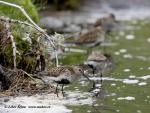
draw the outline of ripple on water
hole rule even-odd
[[[132,40],[135,39],[135,36],[131,34],[128,35],[127,34],[125,38],[128,40]]]
[[[133,80],[129,79],[125,79],[124,78],[123,83],[130,84],[135,84],[139,82],[139,80]]]
[[[101,87],[103,85],[101,84],[96,84],[96,87]]]
[[[128,96],[126,97],[120,97],[116,99],[120,100],[135,100],[135,97]]]
[[[109,77],[103,77],[102,76],[102,80],[111,81],[119,82],[119,81],[124,83],[127,84],[135,84],[140,83],[138,84],[139,86],[146,85],[147,85],[147,83],[143,81],[144,82],[140,82],[140,79],[145,80],[150,79],[150,75],[146,75],[139,77],[134,76],[136,75],[131,75],[130,74],[129,79],[121,79]],[[95,81],[100,80],[101,80],[101,78],[99,77],[91,77],[90,79]],[[113,83],[109,85],[113,86],[117,86],[116,85],[115,83]]]
[[[88,109],[87,113],[91,113],[90,109],[89,111]]]
[[[125,54],[124,53],[123,58],[127,58],[132,59],[134,57],[130,54]]]
[[[140,79],[146,80],[150,78],[150,75],[145,75],[141,77],[136,77]]]
[[[141,110],[137,110],[137,113],[142,113]]]
[[[148,38],[147,41],[148,42],[150,43],[150,38]]]
[[[150,67],[146,68],[149,70],[150,70]]]
[[[132,79],[135,78],[137,77],[134,75],[131,75],[128,77]]]
[[[111,86],[116,86],[116,84],[114,83],[112,83]]]
[[[120,52],[117,51],[113,54],[117,55],[120,55]]]
[[[126,53],[128,51],[125,49],[120,49],[120,51],[119,49],[120,53]]]
[[[140,86],[143,86],[148,84],[145,82],[141,82],[137,84]]]
[[[116,112],[120,112],[120,110],[116,110]]]
[[[128,69],[125,69],[122,71],[126,72],[130,72],[132,70]]]

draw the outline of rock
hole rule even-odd
[[[80,32],[81,31],[81,27],[77,26],[79,25],[72,24],[71,25],[66,27],[66,28],[63,29],[64,32]]]
[[[64,26],[64,22],[62,20],[55,17],[45,17],[41,19],[39,24],[49,30],[53,30],[56,31],[54,30],[58,31],[58,29],[62,29]]]

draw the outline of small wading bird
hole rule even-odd
[[[62,86],[61,90],[64,97],[64,93],[63,89],[64,85],[70,84],[72,82],[76,79],[82,76],[83,76],[89,80],[90,81],[91,81],[84,73],[84,71],[78,66],[62,66],[60,67],[52,67],[52,68],[48,70],[49,71],[45,73],[41,72],[38,74],[42,77],[39,77],[46,83],[54,82],[57,83],[55,94],[56,93],[58,97],[58,84],[61,84]]]
[[[116,16],[114,14],[110,13],[107,17],[100,18],[94,23],[94,27],[96,27],[101,26],[104,30],[106,33],[107,34],[108,33],[109,34],[111,32],[116,30],[119,24],[120,23],[116,20]]]
[[[92,72],[93,77],[95,75],[100,75],[101,79],[101,84],[102,82],[102,78],[104,73],[110,72],[113,68],[114,67],[114,63],[112,57],[110,55],[106,54],[102,54],[101,52],[97,51],[93,51],[88,57],[87,61],[84,62],[84,65],[87,65],[94,70]]]
[[[84,45],[90,47],[94,47],[101,44],[103,42],[104,42],[105,37],[105,33],[103,29],[101,27],[97,27],[95,28],[94,28],[90,30],[85,33],[80,33],[82,34],[78,37],[80,38],[78,38],[73,41],[69,41],[65,43],[70,43],[78,45]]]

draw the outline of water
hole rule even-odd
[[[149,39],[150,33],[148,32],[147,32],[150,26],[150,22],[146,20],[142,20],[144,21],[136,21],[136,23],[131,21],[127,24],[132,26],[132,30],[128,30],[123,33],[119,33],[114,35],[113,37],[109,37],[107,40],[113,43],[117,43],[117,44],[106,48],[107,53],[111,54],[115,60],[116,64],[116,66],[115,70],[111,73],[103,77],[103,87],[98,89],[100,89],[100,91],[98,97],[92,97],[93,99],[93,104],[91,105],[83,105],[75,106],[69,105],[69,109],[73,109],[73,113],[107,113],[112,113],[116,112],[123,113],[149,113],[150,108],[150,93],[149,89],[150,81],[150,65],[149,60],[150,62],[149,44]],[[71,54],[69,57],[65,58],[63,62],[67,64],[75,64],[82,61],[86,59],[84,54],[78,55],[80,54]],[[67,88],[66,89],[74,91],[73,87],[77,87],[81,91],[87,92],[90,86],[87,82],[83,82],[82,84],[81,80],[79,83],[73,84]],[[92,77],[91,79],[96,81],[101,79],[98,77]],[[99,49],[101,48],[97,48],[95,49]]]

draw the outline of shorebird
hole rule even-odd
[[[102,43],[103,41],[104,43],[105,35],[105,31],[100,27],[97,27],[93,28],[90,30],[84,33],[81,33],[79,37],[73,41],[69,41],[65,43],[71,43],[77,45],[84,45],[89,47],[93,47],[98,45]]]
[[[109,33],[116,30],[119,22],[116,20],[116,16],[114,14],[110,13],[107,17],[100,18],[94,23],[94,27],[102,26],[101,27],[107,32],[105,33]]]
[[[61,84],[62,86],[61,90],[64,97],[64,93],[63,89],[64,85],[70,84],[72,82],[76,79],[82,76],[83,76],[89,80],[90,82],[90,79],[85,75],[83,69],[78,66],[62,66],[60,67],[53,67],[48,70],[49,71],[45,73],[41,72],[40,71],[40,75],[42,75],[42,77],[41,77],[43,81],[47,82],[45,83],[49,82],[53,82],[57,83],[56,89],[55,93],[57,94],[58,97],[58,85]]]
[[[95,87],[95,82],[91,80],[88,78],[89,74],[93,73],[93,67],[92,69],[90,65],[86,65],[82,63],[82,64],[77,65],[84,71],[84,76],[87,76],[85,77],[89,80],[88,81],[92,82],[92,89],[96,88]]]
[[[84,65],[87,65],[93,69],[92,74],[93,75],[100,75],[101,79],[101,83],[102,81],[103,74],[112,70],[114,66],[113,60],[111,56],[107,54],[102,54],[102,53],[98,51],[94,51],[88,56],[87,61],[84,62]]]

